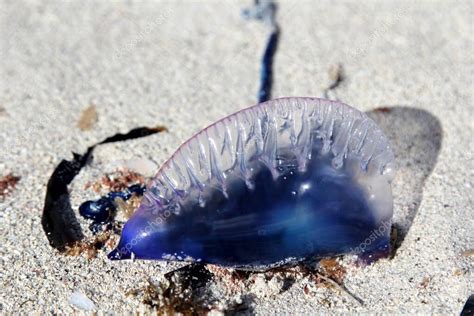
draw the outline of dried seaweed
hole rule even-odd
[[[289,289],[296,280],[306,279],[312,282],[317,286],[323,286],[338,289],[360,304],[364,302],[353,294],[342,284],[346,271],[335,258],[323,258],[316,267],[305,263],[301,263],[290,267],[286,266],[275,268],[265,271],[243,271],[220,267],[215,265],[194,263],[165,274],[162,282],[154,283],[148,280],[148,285],[142,288],[130,291],[126,294],[139,298],[142,303],[157,311],[161,315],[173,315],[178,313],[185,315],[196,315],[206,314],[212,311],[218,311],[230,316],[236,313],[252,313],[252,306],[259,291],[254,290],[262,285],[270,288],[272,284],[277,284],[280,290],[273,288],[270,295],[281,293]],[[224,297],[217,297],[215,292],[211,291],[213,287],[224,293]],[[303,290],[307,295],[310,291],[307,284]],[[255,282],[262,282],[258,286]]]
[[[16,185],[19,181],[21,178],[10,173],[10,174],[4,176],[0,178],[0,200],[1,200],[8,196],[16,186]]]
[[[145,184],[145,177],[140,174],[130,170],[118,170],[112,173],[108,173],[102,176],[101,179],[93,183],[87,183],[84,189],[92,188],[94,192],[99,193],[103,191],[109,192],[112,191],[118,192],[124,190],[133,184]]]
[[[86,253],[88,259],[95,258],[98,250],[102,249],[104,246],[108,248],[112,248],[116,242],[115,238],[116,236],[111,230],[107,230],[109,231],[102,232],[87,240],[78,241],[71,245],[66,246],[65,254],[72,256],[78,256],[84,253]]]
[[[156,310],[159,315],[173,315],[178,314],[187,315],[206,314],[212,310],[212,306],[206,300],[205,287],[212,277],[212,274],[207,269],[205,265],[196,263],[177,269],[165,274],[165,280],[157,284],[149,281],[147,286],[142,289],[130,291],[126,295],[141,296],[142,303]]]
[[[320,260],[319,265],[322,270],[326,276],[332,279],[338,283],[341,284],[343,283],[345,275],[346,275],[346,269],[342,266],[340,264],[336,259],[332,258],[325,258]]]

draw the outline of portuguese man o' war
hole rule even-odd
[[[201,131],[184,143],[161,168],[148,186],[140,206],[125,225],[118,246],[109,255],[109,259],[147,259],[193,261],[243,268],[258,268],[275,266],[306,259],[353,253],[362,256],[384,253],[388,255],[390,239],[390,228],[393,209],[391,184],[395,171],[394,155],[387,139],[377,125],[363,113],[343,103],[321,99],[296,97],[271,100],[240,111],[220,120]]]

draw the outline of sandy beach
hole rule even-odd
[[[151,312],[153,308],[140,289],[163,281],[164,274],[185,264],[154,261],[111,261],[106,257],[111,248],[103,247],[91,260],[86,254],[68,256],[50,247],[41,223],[47,181],[57,164],[109,136],[141,126],[165,126],[168,131],[137,139],[102,145],[95,150],[94,158],[69,185],[72,206],[76,211],[82,202],[99,197],[87,184],[139,160],[157,168],[189,137],[218,119],[256,103],[259,80],[260,60],[269,31],[263,23],[242,19],[241,12],[251,1],[119,1],[101,2],[17,1],[1,0],[0,5],[1,58],[0,105],[0,179],[10,174],[20,179],[0,200],[0,313],[10,314],[38,312],[52,314],[96,311],[100,313]],[[392,259],[383,259],[368,267],[356,267],[348,257],[337,262],[345,269],[344,287],[361,300],[362,304],[337,288],[316,283],[309,277],[298,274],[289,282],[280,275],[268,278],[258,273],[245,280],[231,281],[228,273],[216,267],[208,268],[221,282],[211,282],[208,289],[213,313],[275,314],[410,313],[458,315],[474,289],[473,269],[474,227],[473,99],[474,59],[474,4],[470,1],[284,1],[278,2],[277,20],[281,34],[273,66],[274,84],[271,97],[296,96],[322,97],[331,80],[330,69],[340,64],[343,70],[343,81],[328,95],[367,113],[383,129],[393,145],[399,170],[393,183],[394,222],[399,231],[399,247]],[[95,110],[90,126],[77,126],[82,114],[91,105]],[[87,221],[78,216],[84,234],[92,239]],[[74,303],[77,296],[83,305]]]

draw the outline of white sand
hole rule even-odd
[[[94,162],[79,175],[70,188],[74,207],[95,195],[82,189],[85,182],[97,178],[133,157],[149,158],[160,164],[187,138],[216,119],[254,103],[258,86],[259,62],[266,38],[266,28],[256,22],[247,22],[240,18],[241,3],[226,1],[199,3],[187,1],[160,3],[145,1],[129,3],[102,2],[92,5],[77,1],[61,2],[5,1],[0,4],[1,60],[0,113],[0,176],[12,172],[22,178],[13,194],[0,204],[0,249],[1,261],[0,312],[72,312],[77,309],[68,302],[73,292],[82,292],[90,298],[99,311],[135,311],[141,308],[139,299],[125,296],[126,291],[145,285],[148,278],[155,279],[175,266],[158,262],[110,262],[102,250],[94,261],[81,257],[65,257],[50,248],[40,223],[47,179],[61,158],[71,158],[71,151],[82,152],[87,146],[119,131],[124,132],[136,126],[164,124],[171,132],[127,142],[106,145],[96,150]],[[442,313],[458,314],[468,296],[473,292],[473,257],[462,257],[462,252],[473,247],[473,99],[473,1],[368,2],[286,1],[280,4],[278,18],[282,34],[275,61],[275,96],[320,96],[328,83],[327,71],[332,64],[342,63],[347,78],[336,92],[337,98],[364,111],[380,107],[403,107],[375,117],[392,139],[401,168],[394,183],[396,221],[409,232],[394,259],[381,261],[365,269],[351,269],[344,284],[366,302],[363,307],[335,290],[313,287],[309,295],[302,291],[308,280],[299,280],[287,291],[280,294],[267,284],[252,306],[256,313],[350,312]],[[97,106],[99,120],[92,131],[82,132],[75,126],[80,114],[91,102]],[[425,289],[421,284],[425,278],[430,278]]]

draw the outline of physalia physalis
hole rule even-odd
[[[249,268],[268,267],[310,258],[353,253],[362,256],[377,253],[388,253],[390,234],[390,226],[392,215],[391,181],[394,175],[394,156],[387,139],[375,123],[363,113],[347,105],[338,102],[313,98],[283,98],[265,102],[243,110],[216,122],[198,133],[182,145],[162,167],[148,186],[140,206],[125,225],[118,246],[109,255],[109,259],[156,259],[196,261],[234,267]]]

